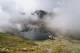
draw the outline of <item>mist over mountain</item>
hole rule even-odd
[[[77,38],[79,38],[80,37],[79,33],[80,35],[80,17],[79,13],[80,15],[80,11],[79,8],[80,10],[79,3],[80,5],[79,1],[80,2],[79,0],[69,0],[71,1],[65,0],[5,0],[7,1],[3,0],[0,0],[0,32],[4,32],[2,33],[8,32],[13,33],[18,32],[25,31],[29,29],[35,28],[38,29],[42,26],[46,26],[44,27],[46,28],[53,32],[58,34],[59,35],[67,35],[65,36],[69,35],[73,36]]]

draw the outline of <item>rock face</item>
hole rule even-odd
[[[47,12],[42,10],[37,10],[33,13],[34,14],[32,15],[37,14],[37,15],[41,20],[46,14],[47,16]]]
[[[23,37],[27,39],[30,39],[30,40],[46,40],[46,39],[54,39],[49,37],[50,35],[46,29],[44,25],[44,22],[42,21],[45,15],[46,16],[48,14],[48,12],[42,10],[37,10],[30,15],[36,16],[40,19],[38,21],[36,20],[36,21],[31,21],[31,22],[29,22],[31,25],[40,27],[39,29],[33,28],[33,27],[29,29],[28,29],[28,31],[22,31],[22,32],[20,32],[20,34]],[[41,28],[41,27],[44,27],[45,29]],[[43,32],[44,30],[45,32]],[[52,37],[54,37],[52,36]],[[40,28],[41,28],[41,29]],[[35,29],[36,29],[36,30]]]
[[[29,24],[23,24],[23,29],[24,27],[23,31],[24,31],[28,28],[27,32],[30,28],[32,29],[31,25],[32,26],[35,26],[36,29],[36,27],[39,28],[43,25],[41,24],[44,24],[43,19],[45,15],[47,15],[48,12],[41,10],[37,10],[34,12],[30,14],[33,16],[35,16],[33,18],[36,16],[37,16],[38,19],[34,21],[33,20],[29,20],[28,23]]]

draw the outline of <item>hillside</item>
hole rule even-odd
[[[8,35],[0,33],[0,53],[2,52],[5,53],[9,53],[7,52],[12,53],[21,53],[25,52],[34,51],[33,46],[37,46],[38,45],[32,42],[33,41],[26,40],[20,37],[10,35],[6,34]],[[36,48],[35,47],[35,49],[36,49]]]
[[[7,34],[0,33],[0,53],[80,53],[80,41],[78,40],[69,40],[59,39],[59,38],[55,40],[51,40],[37,41],[27,40],[20,37],[14,36]]]

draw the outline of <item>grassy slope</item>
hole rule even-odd
[[[13,36],[6,34],[8,35],[4,34],[1,34],[0,32],[0,53],[4,51],[4,52],[13,53],[21,53],[25,52],[23,53],[34,51],[38,48],[36,48],[37,47],[37,44],[33,43],[32,41],[26,40],[20,37]],[[34,48],[33,46],[34,46],[36,47]]]
[[[70,40],[70,41],[62,39],[50,40],[40,41],[36,41],[26,40],[20,37],[13,36],[6,34],[4,34],[0,33],[0,53],[80,53],[80,41],[76,40]]]

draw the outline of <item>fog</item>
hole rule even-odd
[[[27,24],[29,24],[29,21],[39,21],[39,17],[35,14],[36,15],[32,15],[30,14],[36,10],[43,10],[45,11],[54,13],[54,15],[52,16],[46,15],[44,21],[46,23],[46,27],[57,33],[66,35],[67,34],[72,34],[72,36],[79,37],[80,29],[80,17],[79,13],[80,15],[80,11],[79,8],[80,10],[79,3],[80,1],[78,0],[69,0],[71,1],[67,0],[5,0],[7,1],[3,0],[0,0],[0,30],[1,32],[6,31],[12,31],[8,29],[10,29],[10,27],[19,31],[23,30],[23,28],[25,29],[23,25],[26,24],[26,26],[28,25],[29,27],[32,26]],[[35,26],[35,27],[39,28],[39,25]]]
[[[47,26],[51,29],[57,33],[59,34],[57,35],[68,35],[76,37],[74,38],[79,38],[80,36],[80,14],[79,16],[80,12],[79,8],[80,10],[79,3],[80,1],[79,0],[75,0],[67,1],[69,0],[64,0],[60,5],[60,9],[59,7],[57,11],[55,11],[56,15],[55,14],[54,19],[50,19],[48,18],[47,22],[49,19],[50,24],[49,22]]]
[[[34,16],[31,15],[32,12],[34,12],[35,10],[39,10],[42,9],[43,10],[49,11],[52,10],[53,7],[55,6],[55,4],[53,4],[54,3],[56,2],[56,0],[54,0],[54,2],[53,2],[53,0],[50,1],[49,0],[45,1],[45,0],[42,1],[41,0],[7,0],[5,1],[5,0],[0,0],[0,28],[1,30],[0,31],[2,31],[2,30],[5,31],[5,29],[4,28],[6,28],[7,31],[7,27],[18,28],[18,30],[22,30],[23,27],[21,25],[26,24],[28,23],[28,20],[38,20],[38,17],[36,15]],[[47,8],[48,5],[50,6]],[[23,14],[25,14],[24,16]],[[53,5],[52,4],[53,4]],[[53,5],[54,5],[54,6]],[[47,8],[47,9],[46,8]],[[22,28],[21,28],[22,27]]]

